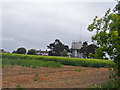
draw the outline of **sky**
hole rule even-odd
[[[85,0],[85,2],[81,2],[78,0],[69,0],[71,1],[65,0],[50,0],[46,0],[43,2],[40,0],[42,2],[37,2],[30,0],[20,1],[22,2],[9,1],[5,0],[4,2],[0,2],[0,27],[0,31],[3,33],[0,33],[0,41],[2,42],[2,46],[0,45],[4,50],[12,52],[13,50],[17,50],[17,48],[21,47],[25,47],[27,50],[32,49],[37,49],[46,50],[48,45],[58,39],[63,43],[68,46],[71,47],[71,43],[74,41],[82,41],[82,42],[86,41],[91,44],[91,36],[95,34],[95,32],[89,32],[87,29],[88,25],[92,23],[92,21],[96,15],[97,16],[102,17],[106,11],[110,8],[113,8],[116,4],[116,2],[109,1],[111,2],[97,2],[93,1],[89,2]]]

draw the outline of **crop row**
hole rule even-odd
[[[50,56],[45,56],[31,55],[17,54],[13,54],[3,53],[2,56],[2,58],[11,59],[15,59],[15,60],[19,59],[20,60],[25,60],[23,59],[27,60],[31,60],[32,59],[42,61],[54,61],[58,63],[60,63],[66,65],[78,66],[89,67],[99,67],[97,68],[102,67],[111,67],[115,66],[115,63],[114,62],[110,60],[96,59],[91,59],[77,58],[62,57]]]

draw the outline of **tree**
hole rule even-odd
[[[92,44],[88,45],[86,41],[84,42],[83,43],[81,50],[80,48],[80,53],[82,53],[84,58],[89,58],[89,54],[92,53],[90,54],[95,54],[96,47],[97,49],[98,47],[94,44]],[[94,58],[93,56],[92,58]]]
[[[88,58],[90,53],[92,54],[90,55],[95,54],[95,50],[98,48],[95,44],[91,44],[87,46],[87,56]],[[94,57],[93,56],[93,58],[94,58]]]
[[[17,53],[17,51],[13,51],[12,53]]]
[[[27,51],[29,52],[26,54],[35,55],[36,55],[36,50],[35,49],[31,49]]]
[[[54,43],[49,44],[49,46],[46,46],[50,49],[49,54],[49,55],[54,56],[61,56],[61,52],[65,51],[63,50],[69,51],[69,49],[68,45],[66,45],[62,44],[60,40],[56,39]]]
[[[61,52],[61,56],[68,56],[68,52],[65,50]]]
[[[22,47],[20,48],[18,48],[16,52],[19,54],[25,54],[26,53],[26,49]]]
[[[87,47],[88,45],[86,41],[84,42],[83,43],[83,44],[80,50],[80,53],[82,53],[84,58],[87,58]]]
[[[97,42],[97,46],[98,46],[100,47],[96,50],[95,55],[96,58],[104,58],[102,59],[106,58],[106,54],[108,54],[110,58],[110,59],[114,60],[114,61],[119,69],[120,67],[120,16],[119,14],[111,13],[110,9],[109,9],[102,18],[98,18],[97,16],[94,18],[93,23],[88,26],[88,30],[91,31],[96,30],[96,33],[93,37],[92,35],[92,40]],[[120,71],[118,68],[118,74],[120,77]],[[120,6],[120,3],[119,4]]]

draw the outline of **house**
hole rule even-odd
[[[80,50],[82,46],[83,45],[81,41],[77,42],[72,42],[71,53],[71,57],[79,58],[83,58],[83,54],[79,52],[81,51]]]

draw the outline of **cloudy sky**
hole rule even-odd
[[[10,52],[17,49],[19,47],[24,47],[27,49],[32,49],[30,48],[46,50],[47,46],[48,45],[53,42],[54,42],[55,39],[60,39],[64,44],[71,46],[72,41],[86,41],[91,42],[91,36],[95,34],[94,32],[89,32],[87,29],[88,25],[93,22],[92,21],[95,16],[100,16],[101,18],[104,14],[104,12],[110,8],[113,8],[116,4],[116,2],[80,2],[77,0],[76,1],[72,0],[66,2],[62,0],[63,1],[57,0],[60,2],[56,2],[52,0],[51,0],[52,2],[48,1],[44,2],[37,2],[33,1],[29,2],[2,2],[0,4],[0,14],[1,12],[0,20],[2,20],[0,26],[2,34],[0,34],[0,40],[2,40],[2,48]]]

